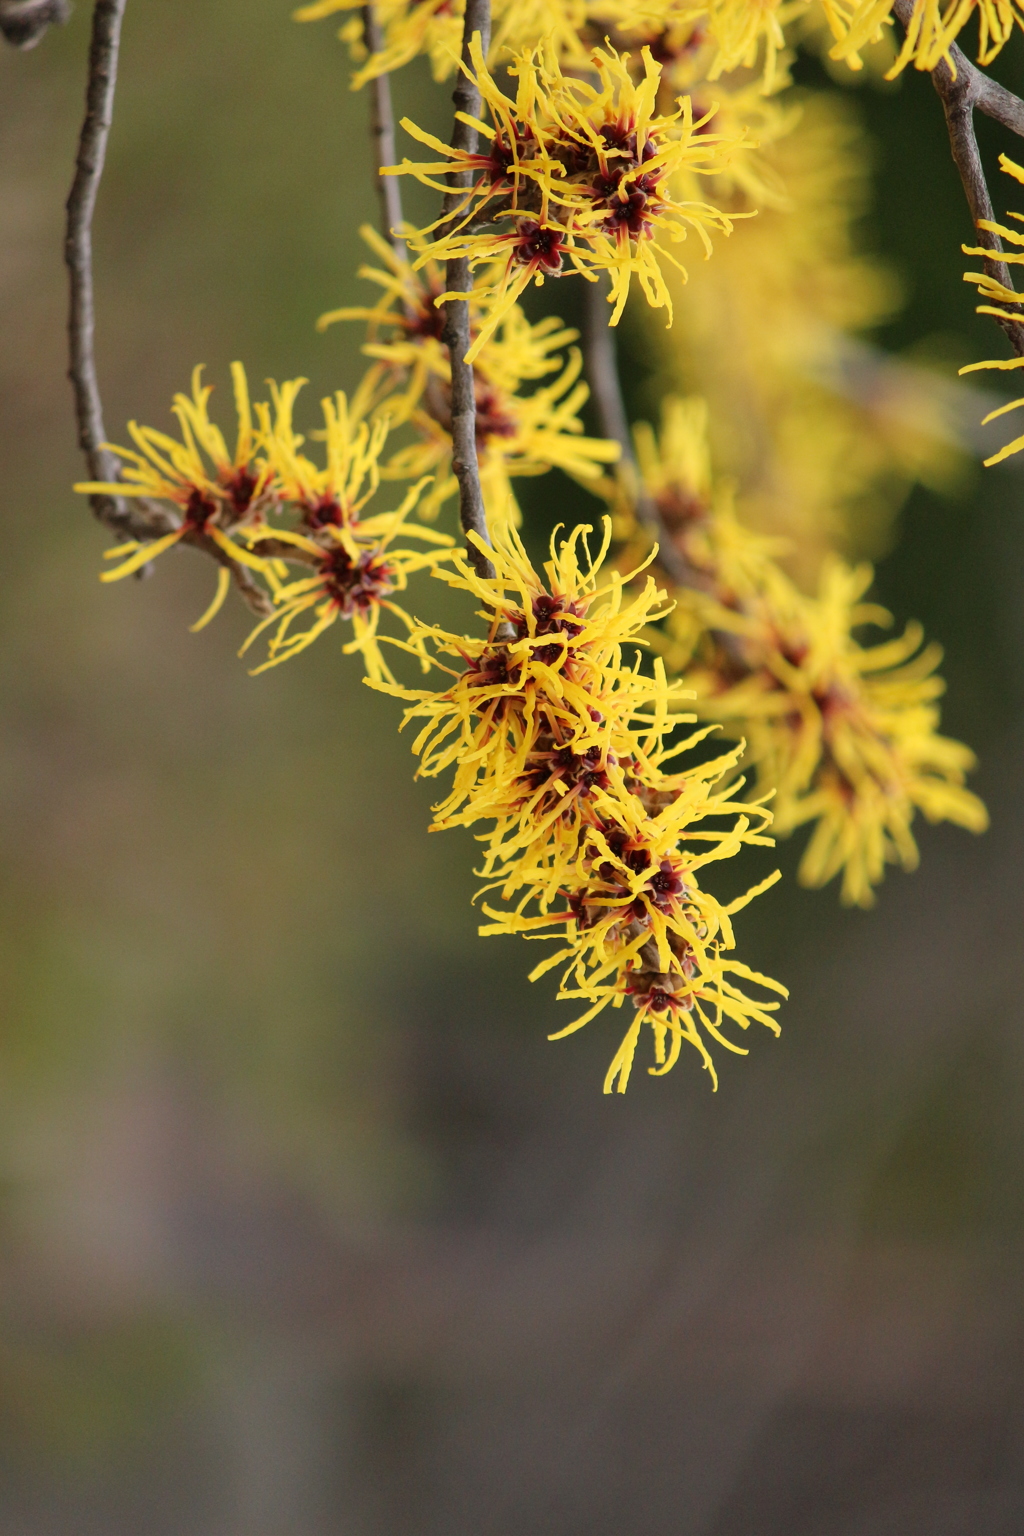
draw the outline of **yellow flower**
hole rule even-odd
[[[481,480],[491,517],[520,521],[511,480],[557,467],[586,485],[596,482],[601,466],[617,460],[620,450],[615,443],[585,436],[579,414],[590,392],[581,378],[581,354],[573,346],[566,361],[558,352],[579,335],[551,315],[534,324],[514,305],[480,351],[475,364],[476,431]],[[441,290],[439,276],[429,264],[422,278],[368,227],[362,233],[384,265],[359,270],[383,290],[376,306],[339,309],[322,317],[321,326],[343,319],[366,319],[371,331],[363,353],[376,360],[380,371],[374,374],[375,409],[396,424],[411,421],[419,440],[395,452],[380,470],[384,479],[407,479],[433,473],[435,483],[419,504],[419,515],[431,521],[458,489],[451,465],[449,355],[439,337],[444,315],[431,301]],[[553,373],[558,377],[527,392],[525,388]]]
[[[976,283],[980,295],[991,302],[978,306],[976,312],[1020,323],[1021,317],[1019,309],[1007,310],[1006,305],[1019,305],[1020,295],[986,273],[964,273],[964,280]],[[977,226],[997,235],[1019,249],[1015,251],[1003,251],[998,259],[1010,265],[1024,265],[1024,233],[993,221],[980,219]],[[1010,359],[988,360],[968,365],[958,370],[962,374],[983,370],[1012,371],[1024,366],[1024,358],[1016,356]],[[986,466],[992,466],[1024,449],[1024,434],[1013,439],[985,461]],[[1024,168],[1000,153],[999,160],[1001,169],[1017,181],[1024,183]],[[984,425],[1024,405],[1024,398],[1018,398],[992,411],[983,418]],[[967,255],[988,256],[992,253],[987,248],[962,245],[962,249]],[[1024,224],[1024,215],[1010,211],[1007,217]]]
[[[642,472],[671,536],[693,573],[691,588],[677,590],[678,609],[669,619],[677,642],[666,653],[697,692],[697,712],[746,742],[746,758],[755,768],[758,793],[774,792],[775,830],[782,836],[811,821],[816,824],[799,870],[802,882],[817,887],[842,872],[842,900],[867,907],[889,861],[912,869],[918,857],[911,826],[917,812],[982,832],[988,821],[983,804],[963,786],[975,758],[968,748],[937,733],[942,680],[934,675],[942,652],[934,644],[921,649],[921,628],[911,623],[901,637],[868,647],[854,637],[863,626],[892,623],[886,611],[861,601],[874,576],[868,564],[853,569],[834,558],[826,562],[817,598],[800,593],[776,562],[771,542],[752,537],[734,517],[729,496],[711,487],[701,412],[670,400],[660,447],[648,427],[637,439]]]
[[[1024,25],[1024,11],[1016,0],[916,0],[900,51],[885,77],[892,80],[909,64],[922,71],[931,71],[944,59],[952,65],[949,51],[966,24],[977,15],[979,32],[978,61],[987,66],[1011,37],[1014,25]],[[861,67],[860,51],[878,38],[892,20],[892,0],[823,0],[823,8],[836,41],[830,56],[844,60],[853,70]]]
[[[374,9],[385,43],[379,52],[368,56],[361,15],[355,15],[342,26],[337,36],[348,46],[353,61],[361,66],[352,77],[352,89],[360,89],[367,81],[401,67],[419,54],[429,55],[434,80],[443,81],[457,68],[464,23],[464,0],[375,0]],[[535,42],[542,35],[549,36],[560,58],[578,68],[588,67],[588,52],[582,37],[589,9],[587,0],[491,0],[492,28],[489,62],[501,59],[508,50],[515,51]],[[336,13],[361,10],[360,0],[317,0],[293,13],[297,21],[315,21]]]
[[[379,460],[387,439],[388,421],[366,422],[340,392],[323,400],[325,463],[321,469],[300,452],[304,439],[293,430],[292,415],[296,386],[274,391],[276,413],[267,441],[269,459],[284,496],[300,512],[302,531],[265,526],[253,540],[254,550],[269,565],[275,610],[254,629],[241,649],[243,654],[260,634],[271,629],[268,659],[256,672],[275,666],[304,650],[339,618],[351,621],[354,638],[343,647],[345,654],[361,653],[370,679],[393,680],[380,649],[379,625],[382,609],[397,617],[409,633],[415,622],[391,595],[406,588],[409,575],[450,557],[451,538],[406,522],[426,481],[415,484],[395,511],[364,516],[362,512],[379,485]],[[284,561],[296,561],[313,569],[310,575],[282,582]],[[395,541],[411,538],[436,547],[425,551],[407,548]],[[306,614],[311,620],[305,629],[294,629],[295,622]],[[412,643],[426,665],[422,642]]]
[[[770,94],[786,82],[788,61],[784,26],[806,10],[806,0],[701,0],[647,0],[640,6],[632,0],[591,0],[590,11],[596,23],[609,23],[617,34],[631,41],[636,38],[651,44],[660,60],[682,59],[686,54],[702,56],[702,77],[713,82],[732,70],[753,73],[757,89]]]
[[[434,829],[492,823],[483,835],[487,925],[480,932],[559,938],[563,945],[532,976],[563,965],[561,997],[586,1000],[588,1009],[554,1039],[580,1028],[605,1008],[632,999],[636,1015],[607,1076],[604,1090],[625,1090],[641,1027],[651,1022],[657,1074],[670,1069],[685,1039],[695,1046],[715,1081],[704,1035],[739,1051],[721,1032],[722,1023],[759,1021],[777,1029],[769,1015],[776,1005],[747,996],[734,983],[737,975],[778,993],[782,987],[721,954],[735,943],[729,917],[746,899],[725,908],[699,886],[698,872],[706,863],[736,854],[745,843],[765,843],[766,808],[737,802],[741,780],[713,789],[734,764],[740,749],[673,775],[662,765],[705,737],[706,728],[677,746],[665,741],[682,717],[674,709],[680,696],[656,662],[652,676],[641,671],[636,647],[645,625],[664,614],[663,597],[650,579],[628,604],[619,573],[600,574],[611,532],[608,520],[597,559],[586,556],[586,528],[577,528],[551,555],[540,577],[513,531],[500,534],[493,549],[494,579],[481,578],[460,551],[440,577],[480,599],[490,625],[482,641],[424,628],[421,633],[436,653],[462,663],[444,692],[384,687],[412,702],[405,719],[426,721],[412,746],[427,777],[455,768],[452,790],[435,809]]]
[[[934,673],[942,654],[935,644],[921,649],[921,627],[911,624],[901,637],[866,648],[853,639],[852,631],[863,624],[892,622],[885,611],[858,602],[874,576],[870,565],[852,569],[835,560],[826,565],[818,598],[794,601],[773,645],[763,653],[761,674],[718,694],[710,706],[715,715],[745,732],[762,781],[777,783],[776,826],[781,835],[807,822],[816,823],[799,872],[803,883],[818,887],[842,872],[842,900],[867,907],[889,861],[911,870],[919,861],[911,823],[919,811],[931,822],[948,820],[975,832],[984,831],[988,819],[983,803],[963,786],[967,773],[976,763],[970,749],[937,733],[939,714],[935,701],[945,686]]]
[[[399,68],[421,53],[429,56],[434,78],[439,81],[447,77],[455,66],[460,51],[465,0],[383,0],[374,0],[374,11],[384,36],[384,48],[370,57],[364,42],[360,0],[317,0],[293,12],[297,22],[315,21],[340,12],[357,12],[339,30],[338,37],[348,46],[353,62],[363,66],[352,75],[352,89],[359,89],[369,80]]]
[[[387,168],[385,173],[410,174],[434,189],[445,190],[440,174],[467,171],[472,178],[453,219],[439,233],[439,221],[411,235],[420,263],[467,256],[472,267],[494,266],[498,276],[478,288],[489,307],[466,357],[472,362],[525,288],[572,268],[589,277],[605,271],[610,279],[611,324],[617,324],[635,275],[652,307],[672,308],[661,264],[666,262],[685,278],[685,270],[664,243],[681,243],[692,230],[710,254],[710,230],[731,231],[731,219],[703,201],[677,201],[670,192],[671,179],[684,169],[703,176],[721,169],[738,146],[693,117],[690,98],[679,98],[674,113],[657,113],[661,68],[647,48],[641,49],[642,79],[633,81],[628,57],[600,47],[590,54],[596,82],[563,73],[551,50],[524,49],[508,67],[518,83],[514,100],[500,91],[485,65],[477,37],[471,46],[475,78],[492,122],[478,124],[486,142],[479,154],[454,150],[404,118],[405,129],[444,158]],[[477,228],[482,222],[507,226],[499,230]]]
[[[175,394],[172,409],[180,425],[181,442],[158,430],[129,422],[129,429],[138,449],[106,445],[123,460],[122,482],[79,482],[74,489],[85,494],[98,492],[170,502],[182,517],[177,529],[151,542],[130,541],[116,545],[105,557],[120,562],[100,577],[107,583],[125,578],[177,543],[188,542],[266,575],[267,565],[230,534],[261,524],[279,489],[266,456],[266,406],[255,406],[263,426],[255,429],[243,365],[237,361],[231,365],[238,425],[234,454],[230,454],[219,428],[209,420],[208,403],[213,387],[201,385],[202,365],[193,370],[191,396]],[[222,606],[230,580],[230,567],[222,563],[215,598],[193,630],[204,628]]]
[[[273,424],[267,436],[269,458],[285,499],[299,507],[303,522],[312,529],[351,520],[372,497],[380,483],[380,460],[390,427],[386,417],[370,423],[365,417],[366,380],[350,405],[342,390],[320,401],[326,426],[317,435],[326,443],[325,467],[319,468],[300,452],[305,440],[293,427],[294,402],[305,380],[300,379],[272,389],[275,410]]]

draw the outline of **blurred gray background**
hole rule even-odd
[[[333,635],[297,662],[253,681],[233,654],[248,622],[236,608],[199,636],[186,633],[211,593],[210,568],[187,554],[162,560],[154,579],[102,589],[95,578],[105,538],[68,487],[79,474],[63,348],[62,214],[80,118],[89,6],[80,3],[70,24],[29,54],[0,53],[0,454],[5,522],[0,693],[0,1530],[4,1536],[633,1536],[1009,1536],[1024,1529],[1024,1145],[1021,928],[1024,482],[1012,470],[976,474],[949,499],[914,493],[877,588],[901,619],[916,614],[947,646],[945,727],[978,748],[992,831],[921,830],[922,871],[890,875],[870,915],[795,886],[796,846],[780,850],[787,879],[740,920],[743,956],[791,985],[782,1038],[752,1037],[750,1057],[723,1060],[717,1097],[693,1061],[659,1081],[637,1072],[624,1099],[599,1092],[616,1031],[603,1022],[558,1045],[544,1035],[565,1020],[547,983],[529,986],[524,946],[475,938],[471,839],[425,835],[432,787],[416,784],[393,702],[367,691]],[[295,27],[282,0],[130,0],[116,120],[97,222],[99,362],[111,435],[132,415],[159,426],[196,360],[207,362],[227,421],[227,362],[242,356],[253,379],[309,374],[311,396],[356,377],[355,331],[313,332],[320,311],[358,298],[356,225],[376,213],[363,158],[364,111],[328,27]],[[865,237],[904,273],[910,302],[880,341],[898,350],[936,336],[959,360],[1000,353],[959,280],[968,221],[928,81],[858,96],[877,143],[877,201]],[[425,70],[399,76],[399,110],[441,122]],[[528,511],[535,538],[553,521],[565,487],[537,482]],[[1022,74],[1019,48],[999,62],[1008,83]]]

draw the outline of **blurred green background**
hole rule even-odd
[[[795,886],[796,847],[780,850],[786,880],[742,918],[743,957],[791,985],[782,1039],[752,1038],[750,1058],[723,1061],[717,1097],[691,1061],[662,1081],[636,1075],[624,1100],[599,1093],[615,1030],[602,1024],[555,1046],[543,1037],[564,1021],[546,984],[530,988],[523,945],[475,938],[471,839],[426,836],[431,787],[416,784],[393,702],[368,691],[332,636],[293,665],[251,680],[234,654],[248,621],[235,607],[201,636],[186,631],[210,597],[211,569],[187,554],[161,561],[154,579],[102,589],[95,578],[105,538],[68,486],[80,473],[65,373],[62,215],[80,119],[89,6],[30,54],[0,53],[0,429],[6,533],[0,660],[0,1533],[151,1533],[197,1536],[523,1536],[523,1532],[727,1536],[994,1536],[1024,1528],[1021,936],[1022,488],[1019,472],[988,471],[948,498],[913,494],[877,588],[900,619],[915,615],[947,646],[945,729],[976,747],[994,826],[985,838],[923,828],[921,872],[890,875],[870,915]],[[363,154],[364,110],[328,27],[295,27],[282,0],[130,0],[115,125],[96,225],[98,359],[111,435],[131,416],[165,426],[170,396],[204,360],[226,406],[228,361],[243,357],[252,378],[309,376],[309,401],[357,376],[354,333],[312,331],[320,311],[359,299],[357,224],[376,213]],[[864,239],[899,266],[909,303],[879,342],[900,351],[924,343],[960,361],[1000,352],[960,279],[969,224],[930,84],[914,77],[895,90],[858,92],[877,148],[877,202]],[[447,105],[415,66],[398,77],[399,110],[440,126]],[[566,493],[549,481],[534,487],[530,529],[540,534]],[[999,62],[1008,84],[1022,74],[1018,47]],[[1014,147],[985,125],[985,154]]]

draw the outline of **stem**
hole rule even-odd
[[[622,453],[617,468],[619,478],[633,507],[638,522],[657,546],[659,562],[666,573],[679,586],[694,586],[694,572],[664,525],[656,503],[643,485],[635,458],[621,387],[615,335],[608,323],[607,278],[585,284],[585,311],[583,341],[585,367],[601,435],[618,443]]]
[[[979,245],[995,253],[984,262],[986,274],[1013,291],[1014,285],[1007,264],[997,258],[1002,252],[1001,240],[991,231],[977,227],[980,220],[994,220],[993,208],[975,133],[973,115],[975,108],[1024,137],[1024,102],[979,70],[955,43],[950,50],[952,66],[944,59],[931,73],[932,83],[941,101],[946,121],[952,156],[960,175]],[[1024,323],[1000,318],[998,322],[1018,356],[1024,356]],[[895,0],[893,10],[903,26],[907,27],[914,9],[914,0]]]
[[[490,546],[476,447],[476,412],[473,367],[464,361],[471,342],[469,301],[465,298],[447,300],[443,339],[449,350],[451,374],[452,467],[459,484],[460,522],[465,534],[476,533],[486,546]],[[474,80],[465,72],[471,69],[470,42],[478,32],[484,57],[490,40],[490,0],[467,0],[464,21],[461,70],[452,96],[456,111],[475,117],[480,114],[480,96]],[[458,257],[447,261],[446,286],[448,292],[469,292],[472,282],[468,257]],[[452,147],[472,155],[477,145],[477,131],[456,115],[451,138]],[[452,172],[448,177],[450,190],[444,199],[443,216],[449,216],[458,202],[459,189],[469,185],[469,172]],[[481,579],[493,579],[495,572],[491,562],[475,542],[467,542],[468,556]]]
[[[79,444],[85,456],[91,479],[111,481],[120,477],[117,457],[101,446],[107,440],[94,357],[94,331],[95,327],[91,229],[112,118],[121,25],[126,0],[96,0],[89,56],[85,114],[78,147],[75,175],[67,203],[65,257],[70,277],[69,344],[69,375],[74,391]],[[95,493],[89,500],[96,517],[121,536],[148,537],[166,529],[154,526],[160,515],[151,518],[119,497]]]
[[[394,165],[397,158],[396,152],[393,110],[389,75],[385,72],[376,76],[369,82],[371,106],[371,132],[374,148],[382,232],[400,258],[405,254],[400,237],[395,232],[403,222],[400,186],[397,177],[380,175],[381,167]],[[371,56],[382,52],[383,40],[373,3],[362,7],[362,19],[365,44]]]

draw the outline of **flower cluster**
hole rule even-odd
[[[668,0],[646,0],[642,7],[631,6],[628,0],[594,0],[592,14],[613,16],[620,28],[628,28],[630,11],[642,27],[654,26],[670,37],[686,36],[689,29],[708,39],[714,51],[708,78],[739,69],[759,69],[769,91],[785,63],[786,30],[824,24],[832,38],[831,58],[859,71],[863,66],[863,51],[879,42],[893,28],[893,0],[821,0],[819,5],[808,5],[805,0]],[[1024,10],[1017,0],[915,0],[902,43],[885,76],[891,80],[911,64],[918,70],[930,71],[946,58],[964,26],[976,15],[979,29],[979,62],[989,64],[1010,38],[1015,25],[1024,25]]]
[[[589,49],[609,36],[651,42],[659,59],[702,45],[708,50],[709,79],[733,70],[759,68],[765,88],[773,90],[784,68],[785,24],[807,10],[801,0],[704,0],[645,0],[641,6],[634,0],[492,0],[492,33],[488,57],[489,65],[545,36],[562,64],[579,71],[589,68]],[[374,8],[383,43],[374,54],[368,50],[359,0],[315,0],[294,12],[298,21],[315,21],[340,13],[351,13],[338,32],[356,66],[351,85],[357,90],[372,79],[402,67],[416,56],[427,55],[436,81],[447,78],[457,66],[465,9],[464,0],[377,0]],[[846,17],[836,10],[840,32]]]
[[[948,820],[978,833],[988,824],[984,805],[963,784],[975,758],[968,748],[937,733],[942,682],[934,673],[942,654],[934,644],[921,649],[922,631],[911,623],[902,636],[868,647],[855,638],[862,626],[892,623],[886,611],[861,601],[874,575],[868,564],[852,569],[833,557],[825,566],[817,597],[802,594],[778,565],[771,542],[747,533],[733,515],[729,494],[712,490],[701,402],[668,400],[660,445],[648,427],[638,434],[638,453],[645,483],[659,508],[663,525],[691,571],[690,586],[678,590],[668,658],[697,692],[698,715],[721,724],[730,736],[744,739],[759,793],[774,791],[775,830],[783,835],[806,823],[816,823],[799,871],[803,883],[818,887],[842,873],[842,900],[867,907],[889,861],[912,869],[918,860],[911,824],[919,811],[930,821]]]
[[[858,69],[888,50],[889,71],[935,68],[976,12],[984,63],[1024,20],[1024,0],[915,0],[897,49],[888,0],[493,0],[490,45],[464,35],[465,0],[315,0],[295,13],[301,21],[341,15],[359,86],[425,54],[437,80],[461,68],[479,90],[482,119],[456,113],[478,148],[455,148],[403,118],[403,128],[436,157],[378,169],[414,178],[446,199],[434,222],[363,234],[378,262],[359,271],[380,290],[378,301],[320,317],[365,322],[368,369],[355,394],[325,397],[316,455],[294,425],[298,379],[251,403],[242,365],[232,364],[238,429],[232,450],[211,418],[200,368],[173,406],[179,438],[131,422],[118,480],[79,484],[78,491],[137,499],[159,537],[115,546],[103,581],[125,579],[177,543],[203,550],[219,565],[216,595],[193,629],[209,623],[234,582],[260,619],[241,651],[265,644],[259,673],[296,655],[339,622],[372,687],[405,700],[421,777],[453,776],[434,812],[433,829],[470,828],[481,846],[482,931],[554,943],[530,978],[559,970],[559,995],[578,1010],[556,1039],[629,1002],[630,1016],[604,1085],[624,1093],[647,1024],[659,1076],[691,1045],[717,1085],[712,1046],[744,1054],[734,1031],[774,1021],[784,987],[736,959],[732,917],[778,876],[725,903],[703,888],[704,867],[811,824],[799,877],[812,886],[841,876],[843,901],[868,906],[888,863],[916,864],[915,816],[982,830],[986,809],[964,784],[974,756],[938,732],[939,652],[913,623],[898,637],[867,645],[861,631],[893,621],[865,599],[873,571],[835,558],[836,528],[864,551],[913,479],[942,479],[951,463],[933,396],[848,334],[882,320],[896,299],[891,275],[857,253],[852,230],[865,190],[864,140],[843,109],[823,98],[783,99],[797,40],[828,33],[832,57]],[[756,528],[798,537],[804,586],[780,564],[786,541],[752,531],[735,516],[732,484],[714,483],[703,402],[668,396],[659,435],[642,424],[617,480],[603,475],[623,447],[585,434],[579,335],[552,315],[533,322],[518,303],[528,287],[571,272],[602,287],[616,325],[635,286],[684,333],[654,353],[674,389],[708,388],[721,450]],[[514,481],[559,467],[611,506],[596,558],[585,525],[558,539],[539,573],[519,536]],[[411,576],[427,571],[477,602],[484,629],[476,638],[423,623],[402,605]],[[453,474],[452,379],[468,388],[472,364],[479,487],[468,451]],[[472,531],[468,552],[429,525],[459,492],[466,524],[479,528],[479,490],[493,543]],[[693,236],[705,254],[742,219],[742,232],[692,286],[674,249]],[[1018,294],[976,272],[984,313],[1018,322]],[[386,665],[384,643],[447,683],[412,689]],[[470,324],[466,356],[452,370],[444,304]],[[1024,249],[1024,234],[988,220],[979,226]],[[383,89],[373,93],[379,143],[387,139]],[[675,584],[667,596],[651,573],[661,562]],[[605,564],[613,531],[624,543],[616,565]],[[616,420],[616,401],[602,388],[604,418]],[[1020,436],[987,462],[1024,449]],[[971,367],[1017,369],[1018,358]]]
[[[512,307],[481,349],[474,368],[477,451],[484,497],[493,517],[520,522],[512,479],[540,474],[555,466],[587,487],[596,481],[603,466],[619,458],[618,444],[584,435],[580,412],[590,392],[580,377],[583,359],[573,343],[579,334],[552,316],[532,324],[518,305]],[[419,516],[431,521],[458,490],[451,466],[450,360],[441,336],[444,314],[433,302],[444,286],[432,262],[418,273],[368,226],[360,231],[383,265],[360,267],[360,274],[382,288],[381,298],[375,306],[342,308],[321,316],[320,328],[339,320],[366,320],[370,331],[363,352],[377,363],[372,375],[376,415],[386,415],[394,428],[408,421],[416,432],[415,441],[397,450],[381,467],[382,479],[413,479],[431,473],[434,482],[418,503]],[[479,295],[473,294],[471,336],[478,332]]]
[[[76,492],[110,494],[169,503],[177,515],[177,527],[152,542],[125,541],[107,552],[107,557],[119,563],[100,578],[109,583],[132,575],[178,542],[195,545],[214,555],[221,567],[214,601],[192,630],[204,628],[224,604],[232,573],[247,566],[265,574],[266,565],[232,535],[249,526],[261,526],[267,507],[275,498],[274,474],[264,450],[270,424],[266,404],[257,404],[255,426],[244,368],[237,361],[231,367],[238,425],[234,455],[229,453],[221,431],[209,420],[208,403],[213,387],[201,385],[202,366],[193,371],[191,396],[176,393],[172,408],[181,428],[180,442],[156,429],[128,423],[136,449],[107,445],[122,461],[120,482],[85,482],[75,485]]]
[[[588,48],[608,37],[648,42],[657,58],[667,61],[702,49],[706,55],[705,78],[713,82],[734,71],[754,74],[769,95],[785,80],[791,41],[818,29],[831,42],[830,57],[857,72],[864,67],[864,51],[885,44],[888,56],[887,79],[896,78],[908,65],[925,72],[950,59],[952,47],[967,24],[977,18],[979,63],[988,66],[1024,22],[1021,0],[916,0],[899,44],[893,42],[894,0],[682,0],[540,0],[492,0],[493,32],[488,62],[493,64],[505,54],[531,45],[546,34],[560,62],[575,70],[588,69]],[[429,56],[435,79],[444,79],[456,68],[462,36],[465,0],[377,0],[375,8],[384,37],[383,47],[371,55],[366,46],[362,16],[353,14],[338,32],[357,66],[352,87],[400,67],[421,53]],[[359,0],[315,0],[296,11],[296,20],[313,21],[341,12],[359,12]]]
[[[598,12],[606,12],[615,19],[616,30],[629,36],[638,32],[656,37],[666,50],[658,49],[658,57],[678,57],[702,51],[706,56],[705,77],[712,82],[733,71],[759,72],[761,90],[773,92],[786,74],[786,49],[785,24],[806,8],[786,0],[692,0],[650,0],[642,6],[632,6],[628,0],[619,0],[619,4],[593,7]]]
[[[392,677],[379,648],[379,624],[383,610],[397,617],[408,634],[414,622],[390,595],[405,588],[410,572],[432,567],[449,556],[452,538],[406,522],[426,481],[412,486],[396,510],[366,516],[363,510],[378,488],[388,423],[365,421],[358,397],[351,408],[343,392],[322,401],[326,465],[320,469],[301,452],[304,440],[293,428],[293,406],[303,379],[272,386],[272,402],[250,403],[244,369],[232,364],[239,427],[233,457],[207,410],[212,387],[201,385],[201,367],[194,370],[191,396],[176,394],[172,408],[181,427],[181,441],[149,427],[128,424],[137,450],[108,445],[123,460],[122,481],[81,483],[74,488],[85,493],[103,492],[165,502],[178,512],[178,527],[155,541],[120,543],[107,553],[118,564],[100,578],[108,582],[125,578],[177,543],[189,544],[214,555],[221,565],[215,599],[193,629],[205,627],[222,605],[232,577],[247,572],[246,595],[263,618],[242,650],[267,628],[272,629],[267,667],[298,653],[339,618],[351,622],[354,637],[343,649],[361,654],[371,679]],[[288,564],[300,564],[306,572],[300,579],[289,579]],[[408,537],[434,547],[423,551],[405,546]],[[305,630],[294,627],[303,614],[311,619]]]
[[[635,275],[651,307],[672,309],[662,263],[686,276],[684,267],[668,249],[694,231],[710,254],[710,231],[730,232],[732,219],[706,202],[676,200],[669,184],[682,170],[705,176],[721,170],[740,146],[711,130],[710,116],[695,120],[689,97],[678,98],[673,112],[659,113],[657,101],[662,69],[647,47],[641,50],[642,77],[635,81],[628,58],[611,49],[595,48],[590,61],[595,81],[565,74],[549,46],[523,49],[508,66],[518,85],[514,100],[499,89],[484,61],[477,36],[471,46],[474,76],[491,121],[478,125],[486,143],[477,154],[453,149],[404,118],[405,130],[442,156],[440,160],[385,168],[385,173],[408,174],[442,192],[441,174],[468,173],[470,183],[451,217],[412,233],[419,266],[432,259],[467,258],[471,266],[491,269],[476,291],[487,308],[466,360],[472,362],[525,288],[574,269],[593,281],[600,272],[610,277],[611,324],[618,323]]]
[[[673,746],[667,741],[678,724],[695,718],[677,713],[680,690],[669,686],[660,663],[647,675],[635,650],[641,630],[666,613],[663,597],[649,576],[633,600],[625,601],[621,576],[600,571],[611,533],[609,523],[596,560],[586,554],[587,527],[578,527],[559,547],[554,539],[542,579],[511,529],[489,551],[496,574],[482,578],[461,553],[436,574],[481,601],[488,620],[488,637],[476,639],[427,628],[421,633],[453,681],[442,692],[381,686],[411,702],[405,718],[424,722],[413,744],[422,775],[434,777],[454,767],[452,789],[435,809],[434,829],[483,824],[486,932],[556,938],[559,947],[531,975],[563,966],[559,996],[588,1005],[555,1039],[579,1029],[607,1007],[632,1001],[634,1016],[606,1077],[605,1091],[625,1090],[644,1022],[652,1026],[656,1075],[672,1068],[685,1041],[697,1049],[714,1080],[708,1040],[739,1051],[722,1026],[758,1021],[775,1030],[772,1004],[743,991],[739,981],[782,994],[780,985],[726,955],[735,945],[730,916],[776,877],[727,906],[700,887],[703,866],[733,855],[745,844],[765,844],[770,814],[763,804],[739,802],[741,782],[732,775],[740,748],[673,773],[665,765],[707,737],[709,727]]]

